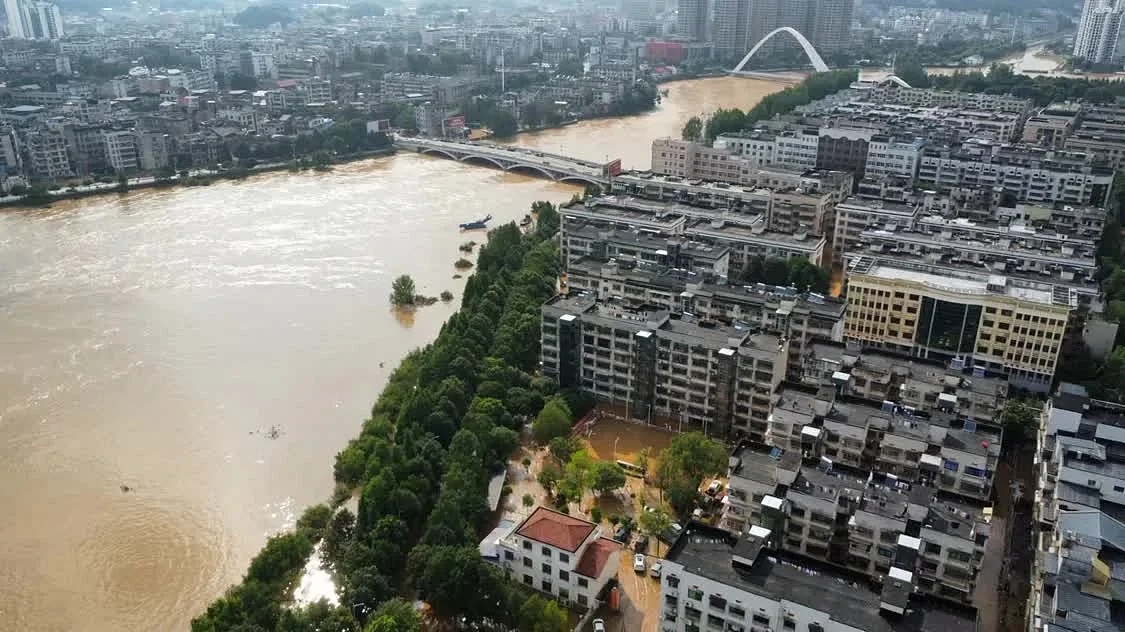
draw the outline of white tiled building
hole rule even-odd
[[[616,576],[620,563],[621,545],[614,540],[602,536],[599,528],[596,524],[539,506],[534,512],[499,541],[500,565],[511,578],[542,592],[584,608],[594,607],[606,584]]]

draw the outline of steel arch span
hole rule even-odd
[[[792,36],[803,49],[810,61],[814,69],[818,72],[826,72],[830,70],[828,66],[806,37],[794,28],[790,27],[781,27],[772,31],[765,36],[758,42],[754,46],[734,69],[733,72],[741,72],[748,62],[762,46],[772,38],[781,32],[785,32]]]

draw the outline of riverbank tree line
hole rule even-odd
[[[359,433],[337,456],[333,473],[339,489],[332,505],[307,509],[294,533],[274,536],[254,560],[244,579],[192,622],[193,632],[276,630],[401,631],[418,629],[416,616],[397,599],[423,598],[436,618],[503,629],[539,632],[562,632],[568,629],[565,609],[503,576],[499,569],[482,560],[476,544],[490,512],[486,502],[487,485],[519,445],[518,430],[557,394],[552,380],[533,376],[538,360],[540,305],[554,294],[560,262],[553,238],[559,224],[555,206],[541,201],[533,207],[540,219],[534,232],[524,235],[514,223],[494,229],[479,254],[476,270],[466,284],[460,310],[450,317],[433,343],[408,355],[391,376]],[[316,545],[337,581],[342,606],[288,607],[292,586]],[[360,491],[357,512],[338,507],[355,490]]]

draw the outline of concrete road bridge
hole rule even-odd
[[[506,171],[542,176],[555,181],[591,184],[603,186],[608,184],[610,177],[620,172],[620,161],[616,160],[606,163],[600,163],[529,149],[478,141],[465,141],[416,137],[396,136],[393,143],[397,148],[411,150],[421,153],[443,156],[457,161],[497,167]]]

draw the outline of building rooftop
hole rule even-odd
[[[584,551],[582,556],[575,567],[575,572],[586,577],[593,578],[599,578],[602,572],[614,553],[621,550],[621,544],[611,539],[600,537],[592,542]]]
[[[905,615],[883,614],[880,609],[880,591],[865,578],[821,565],[812,561],[767,549],[759,542],[738,538],[728,532],[692,523],[674,543],[666,559],[681,565],[689,572],[749,593],[780,601],[788,601],[824,612],[833,620],[867,632],[944,632],[975,629],[975,613],[958,611],[914,597]]]
[[[543,543],[561,550],[571,552],[577,551],[596,529],[596,524],[543,507],[539,507],[515,529],[515,533],[520,536]]]

